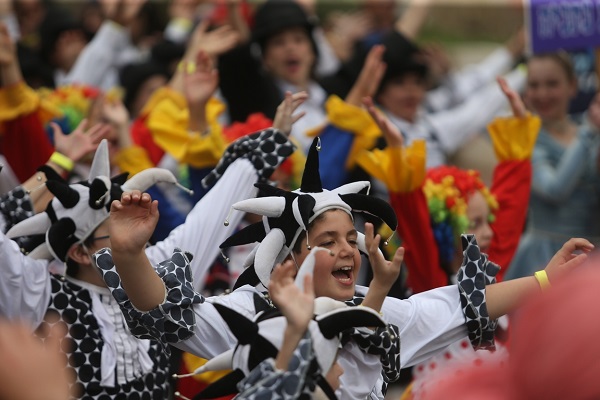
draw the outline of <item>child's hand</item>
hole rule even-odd
[[[59,125],[52,122],[50,124],[53,130],[55,147],[56,151],[66,156],[74,162],[78,162],[88,154],[94,152],[103,138],[107,137],[110,131],[110,126],[101,123],[93,126],[88,129],[88,120],[84,118],[74,131],[67,135],[63,133]]]
[[[16,50],[15,45],[10,35],[7,27],[4,23],[0,23],[0,65],[8,65],[14,63],[16,59]]]
[[[568,272],[582,264],[587,258],[587,253],[591,252],[594,248],[594,245],[587,240],[582,238],[572,238],[564,244],[560,250],[555,254],[545,268],[548,278],[551,282],[557,279],[560,279],[560,275]],[[582,252],[580,255],[573,254],[577,251]]]
[[[152,201],[151,196],[147,193],[142,193],[137,190],[129,192],[124,192],[121,197],[121,200],[116,200],[112,202],[110,212],[109,234],[111,239],[111,249],[114,251],[119,251],[135,253],[143,250],[153,233],[159,217],[158,206],[158,201]]]
[[[365,242],[368,253],[370,263],[373,270],[373,281],[379,289],[387,287],[387,292],[399,276],[404,255],[404,247],[399,247],[391,261],[387,261],[379,250],[379,246],[381,239],[380,234],[374,235],[374,226],[370,223],[365,223]]]
[[[273,128],[276,128],[287,136],[290,134],[293,124],[306,114],[304,112],[294,115],[293,114],[300,105],[308,98],[308,94],[305,92],[300,92],[293,94],[290,92],[286,92],[284,100],[278,107],[273,123]]]
[[[288,260],[282,264],[278,264],[273,271],[271,275],[271,280],[269,284],[269,294],[274,303],[286,318],[289,326],[299,332],[304,332],[307,328],[310,321],[313,317],[314,311],[314,300],[315,298],[313,286],[312,275],[309,274],[304,277],[304,291],[301,291],[299,287],[295,285],[294,280],[296,272],[296,267],[292,261]]]
[[[346,103],[359,107],[361,106],[361,100],[366,97],[371,97],[375,95],[385,72],[387,67],[382,59],[385,52],[385,46],[381,45],[375,45],[369,52],[359,75],[359,76],[345,99]]]
[[[399,129],[382,113],[376,109],[373,102],[371,97],[363,97],[363,103],[369,113],[376,123],[383,134],[389,147],[402,147],[404,140],[402,135]]]
[[[506,97],[509,102],[514,116],[518,118],[522,118],[526,116],[527,110],[522,99],[520,95],[510,87],[504,78],[498,76],[497,81],[502,91]]]
[[[197,107],[204,107],[216,90],[219,82],[218,73],[214,66],[212,59],[205,51],[198,51],[195,62],[183,62],[182,67],[184,71],[184,88],[185,96],[191,111],[197,111]]]

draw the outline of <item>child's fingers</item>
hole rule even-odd
[[[88,126],[88,119],[84,118],[79,124],[76,128],[76,130],[83,132],[84,132],[87,130]]]
[[[111,204],[110,212],[116,212],[122,210],[123,206],[122,207],[121,201],[117,200],[114,200]]]
[[[292,116],[292,124],[296,122],[300,119],[306,115],[306,112],[302,111],[304,112],[301,112]]]
[[[312,274],[308,274],[304,276],[304,293],[308,295],[312,295],[314,298],[314,294],[313,279]]]
[[[401,266],[402,263],[404,258],[405,250],[403,247],[399,247],[396,251],[392,260],[392,263],[397,266]]]

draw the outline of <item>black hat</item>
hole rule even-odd
[[[60,35],[64,32],[74,30],[80,30],[83,34],[83,27],[73,16],[68,10],[60,7],[50,7],[46,16],[40,27],[40,54],[44,62],[49,62],[51,58]]]
[[[380,86],[380,90],[384,84],[397,77],[410,73],[414,73],[421,77],[425,78],[428,73],[428,69],[427,65],[420,61],[417,57],[421,50],[418,45],[400,33],[395,31],[385,36],[383,43],[386,49],[382,60],[388,65]]]
[[[131,112],[131,107],[140,89],[146,80],[156,75],[163,76],[167,79],[169,79],[169,74],[166,67],[152,61],[142,63],[130,64],[123,68],[120,74],[120,78],[121,84],[125,90],[124,104]]]
[[[252,33],[252,37],[253,41],[259,44],[262,50],[264,50],[264,46],[267,40],[272,36],[286,29],[298,27],[304,28],[307,32],[310,38],[316,54],[316,45],[312,37],[312,32],[316,23],[309,16],[301,6],[292,0],[268,0],[256,10],[255,15],[254,27]]]

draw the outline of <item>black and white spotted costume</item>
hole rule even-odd
[[[60,320],[70,327],[62,348],[69,356],[69,364],[78,376],[76,385],[79,392],[74,395],[84,399],[133,399],[137,398],[154,399],[166,399],[168,373],[165,355],[157,342],[143,341],[131,335],[117,303],[106,288],[102,288],[69,278],[62,279],[48,273],[49,259],[35,259],[22,253],[17,243],[0,233],[0,317],[28,321],[34,331],[44,323],[55,323]],[[242,154],[236,160],[229,158],[227,170],[216,184],[190,212],[184,224],[178,227],[163,241],[146,249],[147,256],[155,264],[170,257],[176,243],[202,256],[194,260],[190,265],[194,281],[201,282],[218,253],[218,246],[230,233],[222,223],[227,217],[235,226],[241,220],[243,213],[230,213],[231,203],[256,196],[255,182],[269,178],[258,173],[250,160],[254,157],[269,157],[258,148]],[[284,146],[291,155],[294,146],[284,138],[285,144],[279,146],[279,153]],[[282,133],[270,129],[272,139],[281,141]]]
[[[176,251],[171,259],[161,265],[170,267],[159,274],[165,283],[167,294],[165,303],[145,314],[135,310],[122,291],[109,249],[104,249],[95,255],[98,265],[105,276],[110,275],[108,285],[118,299],[126,319],[136,335],[160,340],[202,357],[210,359],[234,347],[237,341],[212,303],[219,303],[250,318],[257,313],[255,297],[264,295],[256,288],[246,285],[227,295],[205,298],[181,289],[193,287],[189,281],[190,274],[185,272],[187,260],[180,251]],[[398,327],[399,331],[397,346],[402,345],[399,360],[394,359],[398,364],[407,367],[423,361],[465,336],[467,332],[467,324],[481,332],[484,326],[471,322],[484,320],[488,315],[477,315],[485,305],[485,291],[478,290],[468,293],[454,286],[448,286],[415,295],[406,300],[386,297],[382,308],[383,320]],[[356,340],[349,340],[340,351],[338,361],[344,370],[340,399],[384,399],[382,391],[385,385],[382,375],[381,353],[364,351]],[[479,251],[473,238],[468,238],[469,247],[465,251],[465,267],[474,262],[478,265],[475,275],[468,274],[468,278],[473,282],[485,281],[488,265],[474,258]],[[468,303],[476,318],[467,318],[464,313],[461,298]],[[357,299],[365,296],[367,288],[357,286]],[[483,303],[479,294],[483,294]]]
[[[272,399],[291,400],[302,398],[303,390],[306,386],[314,390],[317,385],[313,382],[309,382],[313,376],[321,373],[321,371],[315,371],[311,374],[309,369],[315,357],[310,334],[306,333],[299,343],[293,354],[288,367],[288,370],[284,371],[276,369],[273,357],[265,360],[252,370],[248,376],[238,383],[239,394],[235,399],[244,400]]]

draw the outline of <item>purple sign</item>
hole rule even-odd
[[[531,49],[533,53],[550,52],[560,49],[571,50],[579,50],[591,47],[600,47],[600,0],[529,0],[527,21],[531,40]]]

